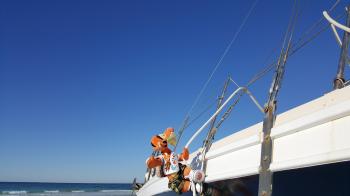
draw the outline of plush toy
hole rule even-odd
[[[189,159],[189,152],[187,148],[184,148],[181,154],[177,155],[168,148],[168,144],[175,145],[176,139],[173,128],[167,128],[164,133],[152,137],[151,142],[154,151],[158,151],[162,154],[158,156],[153,156],[149,157],[146,161],[147,167],[150,168],[161,167],[165,176],[169,179],[168,187],[174,191],[180,194],[189,191],[191,187],[191,181],[196,182],[202,182],[204,179],[204,173],[200,171],[196,170],[192,170],[189,166],[179,163],[179,161],[184,161]]]

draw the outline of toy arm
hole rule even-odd
[[[189,153],[188,148],[184,148],[183,151],[179,156],[179,161],[188,160],[189,158]]]
[[[148,168],[153,168],[159,166],[163,165],[162,164],[162,160],[161,159],[157,157],[152,156],[150,157],[146,160],[146,164]]]
[[[174,132],[174,128],[170,127],[166,129],[163,134],[165,139],[168,139],[170,135],[172,135]]]

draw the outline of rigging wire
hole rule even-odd
[[[323,32],[329,28],[329,24],[327,24],[323,26],[322,29],[321,29],[312,35],[306,40],[300,44],[298,45],[300,46],[295,46],[298,44],[294,44],[293,46],[293,50],[290,52],[289,56],[291,56],[299,50],[315,39],[317,37]],[[338,20],[344,17],[346,13],[344,13],[336,17],[336,20]]]
[[[195,122],[206,113],[214,106],[217,100],[216,98],[215,100],[211,102],[209,106],[208,106],[204,109],[194,118],[190,121],[188,120],[190,119],[189,116],[187,116],[182,124],[182,126],[179,130],[178,134],[178,138],[173,151],[175,152],[182,135],[185,129],[192,125]]]
[[[211,80],[213,76],[218,68],[222,63],[223,60],[226,56],[233,44],[236,40],[241,31],[246,23],[252,12],[256,6],[259,1],[260,0],[255,0],[254,2],[245,16],[242,22],[229,43],[223,53],[220,57],[214,68],[211,73],[208,79],[205,83],[201,90],[197,96],[194,102],[187,113],[185,117],[185,119],[182,124],[182,128],[183,127],[181,132],[179,132],[179,134],[180,138],[182,134],[185,129],[196,120],[201,116],[208,110],[212,107],[208,108],[199,114],[195,119],[190,121],[186,127],[186,119],[190,117],[190,114],[194,108],[197,104],[200,98],[204,92]]]
[[[284,64],[287,58],[293,55],[312,41],[328,28],[329,24],[324,26],[318,31],[312,35],[298,46],[297,45],[313,30],[320,25],[323,20],[323,18],[313,25],[299,38],[297,42],[293,44],[291,43],[296,22],[298,15],[296,10],[294,16],[292,20],[292,27],[288,27],[288,29],[283,42],[283,46],[281,50],[281,55],[279,61],[283,55]],[[212,78],[214,74],[231,47],[247,20],[255,6],[259,0],[256,0],[246,16],[243,21],[238,30],[220,58],[209,78],[202,88],[195,101],[188,112],[185,119],[182,132],[193,123],[198,119],[212,107],[215,105],[216,100],[211,104],[204,110],[195,118],[188,123],[187,122],[190,114]],[[267,66],[262,70],[253,76],[253,78],[247,83],[246,87],[248,87],[264,76],[268,73],[275,67],[279,65],[279,63],[273,62]],[[242,91],[236,99],[234,103],[230,105],[226,112],[223,115],[220,120],[215,127],[217,130],[227,118],[240,100],[244,93]],[[334,4],[328,11],[329,12],[333,11],[338,4],[339,4],[340,0],[337,0]],[[283,49],[285,44],[286,38],[288,34],[290,35],[289,39],[288,44],[285,50]],[[282,73],[278,73],[276,69],[276,78],[281,77]],[[344,17],[345,13],[335,18],[338,19]],[[215,133],[210,136],[211,140],[215,139],[214,138]],[[148,180],[151,174],[151,169],[148,175]],[[158,152],[153,152],[152,155],[153,156]],[[276,86],[280,86],[279,82]],[[236,85],[236,83],[232,80]]]
[[[202,116],[213,107],[216,103],[217,99],[215,100],[207,107],[198,114],[200,115],[198,115],[190,121],[187,125],[186,127],[185,125],[185,129],[190,126]]]
[[[232,103],[227,110],[220,119],[220,120],[215,127],[217,130],[222,124],[229,116],[234,107],[237,105],[241,98],[244,94],[243,92],[239,92],[241,93],[236,96],[238,96],[234,102],[233,101],[233,105]]]
[[[312,41],[328,28],[330,24],[323,25],[320,30],[313,34],[307,39],[303,42],[300,41],[304,40],[309,33],[321,25],[319,24],[324,20],[322,18],[314,24],[300,37],[296,43],[292,44],[291,40],[292,40],[294,30],[296,21],[300,13],[295,11],[294,15],[291,20],[286,31],[291,33],[288,35],[290,35],[285,53],[283,58],[287,58],[293,55],[302,48]],[[251,80],[245,86],[248,87],[263,77],[279,64],[277,62],[273,62],[265,67],[265,68],[253,76]],[[238,96],[236,100],[229,107],[215,127],[215,128],[219,128],[223,122],[229,116],[235,105],[237,104],[244,93],[242,91]],[[210,105],[212,106],[207,108],[198,116],[188,124],[185,128],[186,128],[201,116],[213,106],[215,102]],[[338,5],[341,0],[337,0],[329,10],[328,12],[333,11]],[[187,113],[189,114],[198,100],[196,98],[195,104],[191,106],[191,110]],[[286,40],[288,34],[287,32],[283,42],[284,47]],[[217,68],[214,69],[208,81],[210,81],[213,74]],[[339,16],[338,15],[337,19],[341,18],[346,14],[343,14]],[[275,47],[271,55],[278,49]],[[206,88],[207,82],[202,90]],[[227,53],[225,49],[224,55],[226,55],[225,52]],[[301,44],[298,46],[299,42]],[[256,2],[253,5],[255,6]],[[197,98],[199,99],[200,95]],[[231,45],[233,44],[229,44],[229,46]]]
[[[293,10],[294,14],[292,14],[292,15],[289,22],[282,46],[280,60],[279,58],[280,61],[283,55],[288,55],[289,50],[291,46],[291,42],[293,35],[297,19],[300,14],[300,12],[298,12],[297,1],[298,0],[295,0],[294,3]],[[260,72],[253,77],[247,84],[246,87],[250,86],[265,75],[275,67],[276,67],[276,63],[272,63],[265,68]],[[238,96],[238,97],[233,104],[229,106],[229,107],[220,120],[215,128],[219,128],[223,122],[229,116],[233,109],[237,104],[240,100],[241,97],[243,96],[244,92],[241,92]],[[289,35],[288,43],[287,45],[287,49],[285,46],[287,39],[288,35]],[[284,53],[284,48],[286,48],[286,50]],[[279,74],[279,75],[284,73],[276,73]],[[285,56],[285,58],[287,57],[289,56]]]
[[[205,139],[203,142],[202,154],[207,152],[208,151],[210,147],[209,143],[211,143],[216,132],[215,125],[218,115],[216,115],[211,121],[209,129]],[[233,81],[229,75],[225,82],[222,90],[218,100],[216,110],[217,110],[222,106],[224,98],[226,94],[227,90],[228,87],[231,82],[235,84],[235,85],[239,87],[237,83],[234,80]],[[204,166],[205,165],[202,165],[202,171]]]
[[[298,46],[297,46],[306,36],[308,34],[312,31],[317,27],[318,27],[320,23],[324,20],[323,16],[319,21],[311,26],[299,39],[296,43],[291,46],[292,51],[290,51],[287,57],[290,57],[316,38],[318,36],[327,29],[328,29],[329,25],[327,24],[323,26],[320,27],[322,28],[312,35]],[[248,82],[246,86],[248,87],[264,76],[268,73],[275,67],[278,65],[277,62],[273,62],[267,66],[261,71],[254,75],[252,79]],[[332,12],[339,4],[341,0],[337,0],[328,11],[328,12]],[[336,19],[339,19],[345,16],[345,12],[344,14],[339,15]]]
[[[292,49],[289,53],[288,57],[292,56],[293,55],[312,41],[316,38],[323,32],[327,29],[329,28],[329,24],[326,24],[320,27],[321,29],[317,31],[317,32],[313,34],[307,39],[303,42],[300,42],[305,39],[307,35],[317,27],[319,26],[318,23],[320,23],[323,19],[322,17],[318,22],[314,24],[306,31],[308,33],[305,33],[300,37],[296,43],[291,46],[291,50]],[[277,62],[273,62],[266,66],[266,67],[256,74],[253,77],[247,84],[246,86],[248,87],[264,76],[268,73],[275,67],[277,66]],[[333,11],[338,4],[339,4],[340,0],[337,0],[329,10],[329,12]],[[342,14],[335,18],[340,19],[345,16],[345,13]]]
[[[307,29],[300,37],[296,43],[296,44],[300,42],[308,35],[314,30],[322,24],[323,21],[324,23],[324,17],[321,17],[321,18]],[[331,12],[339,5],[340,1],[341,0],[336,0],[335,2],[328,11],[329,13]]]
[[[283,45],[281,50],[279,59],[277,64],[278,64],[275,72],[275,76],[271,86],[268,100],[267,105],[268,106],[274,101],[278,93],[282,80],[285,70],[285,66],[288,56],[289,51],[291,46],[292,40],[294,33],[297,20],[300,13],[298,10],[298,0],[294,0],[293,12],[294,12],[291,16],[288,26]],[[286,43],[287,37],[289,37],[288,39],[288,43]]]
[[[173,152],[176,152],[176,149],[178,145],[178,141],[180,141],[182,134],[188,123],[189,117],[187,117],[184,121],[182,126],[180,130],[179,128],[178,136],[179,135],[177,139],[174,147]]]
[[[294,3],[293,9],[292,9],[294,13],[292,14],[288,25],[287,32],[286,32],[282,46],[280,58],[281,61],[283,57],[283,66],[286,61],[286,58],[288,54],[290,48],[293,35],[297,19],[299,14],[297,4],[297,0],[295,0]],[[233,104],[230,105],[230,106],[221,118],[220,120],[215,127],[213,134],[212,134],[204,141],[204,145],[209,145],[205,147],[207,148],[206,149],[210,148],[211,144],[211,142],[214,138],[214,133],[215,135],[216,131],[228,117],[233,109],[237,104],[240,100],[244,93],[245,92],[241,92],[236,99]],[[273,83],[273,88],[277,90],[280,84],[280,81],[281,80],[275,79]],[[276,70],[276,78],[281,78],[283,75],[283,71],[280,71],[280,68]],[[237,85],[236,82],[234,82],[231,78],[231,81]],[[286,47],[286,44],[287,40],[288,42]]]
[[[282,56],[283,56],[285,48],[285,43],[286,45],[287,38],[290,34],[291,30],[292,32],[292,28],[293,28],[295,23],[294,22],[296,17],[296,13],[297,14],[295,10],[297,9],[296,6],[297,6],[296,4],[296,0],[294,0],[294,2],[292,10],[292,15],[289,20],[287,30],[284,37],[283,43],[281,48],[279,60],[277,61],[280,61]]]
[[[296,44],[292,44],[294,45],[292,47],[290,42],[292,37],[290,37],[289,46],[289,48],[293,48],[293,50],[289,52],[290,49],[288,49],[287,57],[289,57],[296,53],[296,52],[309,43],[314,39],[321,33],[328,28],[329,25],[327,23],[322,29],[318,31],[296,48],[294,48],[302,39],[303,41],[303,37],[298,40]],[[248,82],[246,86],[248,87],[264,76],[269,72],[275,67],[278,65],[275,61],[267,66],[261,71],[254,75],[252,79]],[[224,120],[228,117],[232,110],[235,105],[239,102],[240,98],[243,94],[244,93],[241,93],[234,103],[231,105],[222,117],[222,118],[217,125],[217,129],[221,125]],[[315,30],[315,26],[319,26],[318,23],[324,19],[322,17],[321,20],[315,24],[310,27],[304,35],[310,33],[314,28]],[[338,4],[339,4],[340,0],[337,0],[329,10],[329,12],[333,11]],[[344,16],[345,14],[342,15],[337,17],[338,19]],[[295,17],[297,17],[296,14]]]
[[[190,119],[189,116],[187,116],[182,124],[181,128],[177,130],[179,130],[178,134],[178,138],[173,151],[175,152],[182,135],[185,129],[192,125],[195,122],[206,113],[215,105],[218,98],[211,102],[209,106],[208,106],[204,109],[194,118],[190,121],[188,120]]]
[[[287,58],[291,56],[312,41],[319,35],[329,27],[329,25],[327,24],[323,26],[320,27],[322,28],[315,33],[311,35],[308,39],[304,40],[309,33],[321,25],[318,25],[323,21],[322,17],[317,23],[311,26],[296,43],[292,45],[291,43],[292,37],[293,34],[291,34],[287,48],[285,56],[285,58]],[[247,83],[246,87],[250,86],[251,85],[264,76],[269,72],[275,67],[279,64],[275,62],[273,62],[267,66],[261,71],[254,75],[254,77]],[[218,129],[226,118],[229,116],[232,111],[234,107],[239,101],[243,94],[242,92],[241,94],[237,95],[239,96],[235,101],[227,110],[224,114],[221,119],[218,123],[216,127]],[[337,0],[329,10],[328,12],[332,12],[336,7],[339,4],[340,0]],[[346,14],[343,14],[335,18],[339,19],[342,18]],[[294,23],[295,23],[297,16],[295,13],[294,19]],[[298,43],[302,43],[300,44],[298,47]],[[305,41],[304,42],[300,42],[303,40]],[[295,24],[292,25],[295,26]]]
[[[336,0],[336,1],[333,6],[329,9],[329,12],[333,11],[338,5],[339,4],[341,0]]]
[[[259,0],[255,0],[251,7],[245,16],[242,22],[229,43],[223,53],[218,60],[208,79],[203,86],[196,98],[194,102],[190,108],[186,115],[186,119],[187,118],[197,104],[200,98],[204,92],[211,80],[213,76],[218,68],[222,63],[223,60],[226,56],[233,44],[236,40],[238,36],[243,28]]]

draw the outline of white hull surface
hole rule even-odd
[[[317,99],[292,109],[277,116],[274,127],[271,132],[273,144],[273,152],[271,166],[272,172],[276,172],[295,169],[346,161],[350,161],[350,86],[345,88],[333,91]],[[229,179],[234,179],[248,176],[257,175],[260,163],[262,136],[262,123],[259,123],[224,138],[214,143],[207,155],[208,160],[205,181],[209,183]],[[170,191],[167,186],[168,179],[154,176],[138,191],[137,195],[155,195]],[[197,151],[191,154],[189,162],[193,163],[196,159]]]

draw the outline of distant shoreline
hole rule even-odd
[[[66,196],[87,195],[93,195],[106,196],[131,194],[132,190],[132,183],[71,183],[33,182],[0,182],[0,195],[29,195],[33,196],[38,195],[44,196],[45,195],[53,195],[57,196],[62,195]]]

